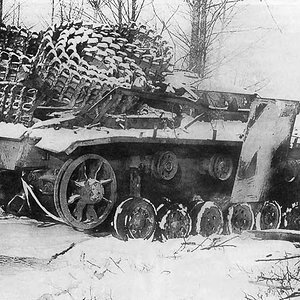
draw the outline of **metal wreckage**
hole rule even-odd
[[[289,228],[300,229],[298,198],[300,154],[297,134],[298,102],[274,99],[262,99],[253,94],[207,90],[194,83],[199,79],[194,74],[172,71],[172,47],[151,29],[134,23],[115,26],[104,24],[84,24],[79,21],[59,25],[39,33],[1,24],[0,29],[0,129],[1,205],[6,213],[39,217],[43,214],[80,230],[98,229],[112,224],[116,234],[122,238],[167,238],[186,237],[190,234],[208,235],[255,229]]]

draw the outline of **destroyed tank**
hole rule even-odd
[[[245,139],[251,127],[248,119],[251,102],[257,103],[256,95],[243,92],[219,91],[208,89],[196,84],[200,79],[192,72],[174,72],[172,64],[172,47],[151,29],[134,23],[120,25],[96,24],[84,24],[80,21],[56,26],[38,34],[2,25],[0,35],[1,54],[0,69],[0,139],[1,197],[2,205],[7,212],[36,215],[42,211],[51,218],[65,223],[79,230],[90,230],[112,224],[117,235],[124,239],[131,238],[163,238],[186,237],[190,234],[201,234],[205,236],[229,230],[235,232],[254,228],[254,213],[259,216],[258,228],[277,228],[280,223],[280,209],[276,201],[254,200],[260,204],[252,207],[237,195],[238,187],[236,177],[243,166],[239,160]],[[286,163],[282,169],[287,170]]]

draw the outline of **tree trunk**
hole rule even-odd
[[[118,22],[120,26],[122,23],[122,0],[118,0]]]
[[[207,6],[207,0],[202,0],[201,12],[200,23],[200,27],[199,48],[199,59],[197,71],[200,76],[200,77],[204,77],[205,73],[206,60],[207,56]]]
[[[20,2],[18,2],[17,11],[17,27],[21,26],[20,25]]]
[[[0,21],[2,24],[3,20],[3,0],[0,0]]]
[[[132,0],[132,8],[131,21],[136,21],[136,17],[137,5],[137,0]]]
[[[189,69],[192,70],[196,68],[196,64],[198,51],[197,52],[198,47],[199,37],[200,15],[201,4],[201,0],[195,0],[193,5],[192,8],[192,21],[191,39],[190,50],[189,65]]]
[[[64,5],[63,1],[62,0],[58,3],[60,3],[60,22],[63,23],[64,19],[63,5]]]
[[[55,25],[54,24],[54,11],[55,5],[54,0],[52,0],[51,3],[51,26]]]
[[[190,50],[189,65],[189,69],[199,74],[200,77],[203,77],[205,74],[205,66],[207,50],[206,44],[207,26],[207,0],[195,0],[192,7],[192,26],[191,37]]]

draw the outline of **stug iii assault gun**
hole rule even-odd
[[[185,237],[191,234],[209,235],[224,232],[238,232],[256,227],[260,229],[278,228],[281,221],[281,208],[288,212],[286,218],[291,226],[297,226],[297,198],[291,195],[297,194],[298,162],[296,118],[299,106],[296,102],[271,99],[260,99],[255,94],[210,90],[194,85],[199,79],[192,73],[174,72],[172,65],[172,47],[151,29],[134,23],[113,26],[106,24],[65,23],[38,34],[2,25],[0,35],[0,132],[1,204],[6,212],[36,216],[42,212],[53,219],[63,222],[79,230],[88,230],[112,223],[116,233],[123,238],[166,238]],[[292,190],[288,199],[283,190]]]

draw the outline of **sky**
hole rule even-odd
[[[237,55],[232,58],[233,59],[221,68],[222,78],[228,76],[228,80],[244,87],[260,81],[265,83],[257,86],[262,88],[257,92],[263,96],[293,99],[300,99],[300,59],[299,55],[300,51],[300,1],[284,0],[286,1],[268,1],[268,8],[264,2],[252,1],[249,0],[247,6],[240,12],[239,17],[234,20],[232,26],[238,28],[251,28],[256,30],[244,31],[234,34],[226,40],[224,55],[237,47],[241,51],[236,51]]]
[[[220,51],[215,51],[214,55],[222,60],[222,64],[212,79],[212,84],[224,88],[233,86],[244,88],[251,92],[255,91],[264,97],[291,99],[300,99],[300,29],[300,0],[242,0],[237,8],[236,14],[222,40],[222,46]],[[50,16],[51,0],[21,0],[21,19],[26,26],[33,26],[33,29],[38,30],[50,23]],[[189,31],[189,22],[183,18],[183,0],[154,0],[156,11],[162,19],[168,19],[179,4],[178,16],[172,20],[178,23],[185,30]],[[14,4],[17,0],[4,1],[6,9]],[[147,19],[151,10],[151,5],[149,5],[142,18]],[[57,6],[59,0],[55,0]]]

